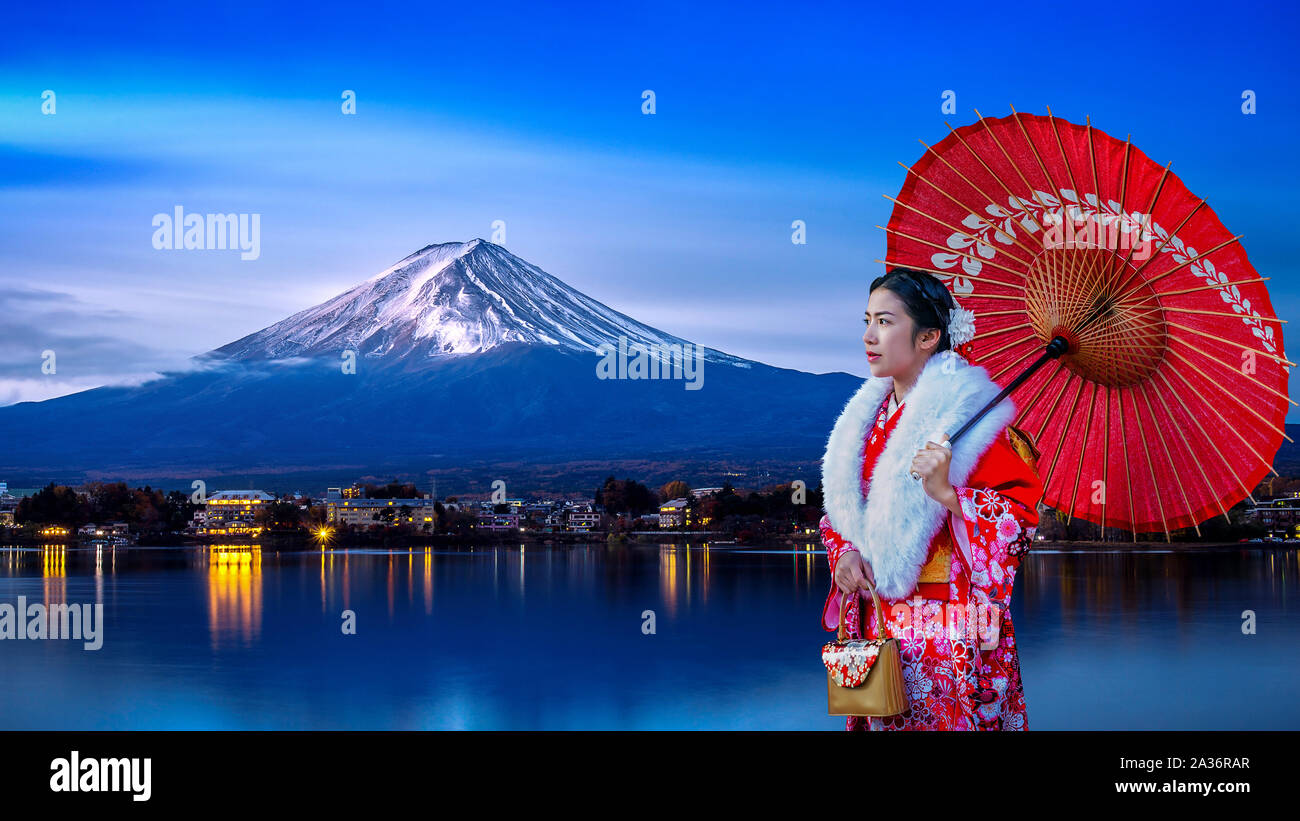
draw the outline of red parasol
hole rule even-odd
[[[1016,113],[1005,118],[985,119],[957,129],[927,151],[909,172],[888,224],[887,266],[908,266],[937,275],[977,321],[968,356],[1014,395],[1020,413],[1013,424],[1030,436],[1040,453],[1045,505],[1089,521],[1139,532],[1193,527],[1245,499],[1267,472],[1286,432],[1288,360],[1284,357],[1281,329],[1266,290],[1239,241],[1183,183],[1136,148],[1095,129],[1056,118]]]

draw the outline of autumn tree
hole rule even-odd
[[[667,502],[675,499],[690,497],[692,490],[686,482],[679,480],[673,480],[662,486],[659,491],[659,498],[661,502]]]

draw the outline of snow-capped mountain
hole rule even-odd
[[[620,335],[632,343],[690,345],[687,341],[634,320],[577,291],[550,274],[483,238],[464,243],[452,242],[427,246],[338,296],[216,350],[215,356],[239,359],[276,359],[292,357],[337,356],[341,350],[353,350],[366,357],[434,358],[481,353],[510,342],[551,346],[591,354],[604,342],[617,346]],[[746,361],[707,349],[704,361],[745,366]]]
[[[834,419],[861,380],[844,373],[818,375],[774,367],[706,349],[695,391],[681,379],[604,378],[595,351],[603,343],[690,344],[607,307],[490,242],[478,240],[429,246],[330,300],[197,358],[199,367],[134,386],[102,387],[49,400],[0,407],[0,477],[30,485],[93,478],[147,479],[187,488],[196,479],[282,489],[280,482],[322,487],[366,475],[459,476],[469,483],[507,477],[513,489],[537,477],[550,489],[593,488],[610,470],[655,483],[678,477],[714,485],[748,465],[777,480],[800,478],[815,484],[815,467]],[[340,368],[340,352],[357,351],[357,369]]]

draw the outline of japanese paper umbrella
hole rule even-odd
[[[1251,266],[1240,240],[1180,180],[1127,141],[1054,117],[1017,113],[986,119],[955,129],[910,168],[889,220],[886,264],[926,271],[942,279],[959,305],[975,313],[976,333],[967,351],[972,362],[986,369],[1020,411],[1012,424],[1030,436],[1039,453],[1044,503],[1071,516],[1137,533],[1195,527],[1247,497],[1268,471],[1285,435],[1289,362],[1284,355],[1281,328],[1261,278]],[[994,401],[949,438],[954,440],[992,407]]]

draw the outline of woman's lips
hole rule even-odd
[[[881,355],[877,353],[872,353],[868,352],[867,355],[869,362],[874,362],[879,359]]]

